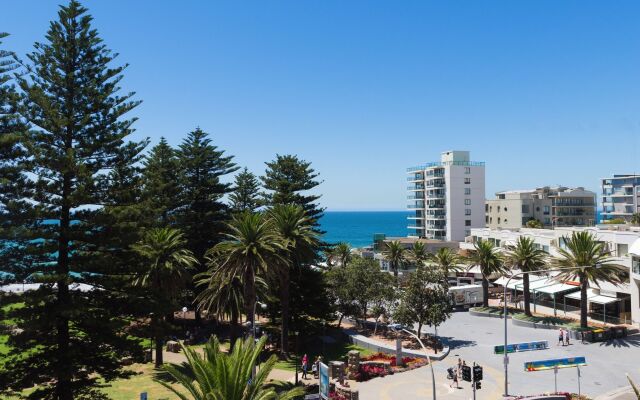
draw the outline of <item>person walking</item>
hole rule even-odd
[[[570,344],[570,332],[568,330],[564,330],[564,344],[567,346],[571,345]]]
[[[459,389],[459,385],[458,376],[457,370],[456,373],[453,374],[452,383],[450,385],[450,389],[455,384],[457,389]]]
[[[560,328],[558,339],[558,345],[563,345],[564,347],[564,329],[562,328]]]
[[[303,355],[302,362],[302,379],[307,379],[308,361],[308,357],[306,353]]]

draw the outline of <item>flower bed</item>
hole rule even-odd
[[[380,377],[399,372],[402,372],[417,368],[427,364],[427,359],[408,357],[402,357],[402,364],[404,365],[398,366],[396,363],[396,358],[394,355],[382,353],[377,353],[363,358],[359,366],[358,372],[355,376],[356,381],[361,382],[369,380],[373,378]]]

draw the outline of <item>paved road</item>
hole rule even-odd
[[[541,340],[548,340],[551,348],[547,350],[510,354],[509,380],[510,384],[510,394],[534,394],[554,391],[554,371],[525,372],[523,365],[528,361],[577,356],[585,356],[588,366],[582,368],[581,391],[594,397],[628,386],[625,375],[626,371],[640,382],[640,335],[635,335],[622,340],[614,340],[607,343],[582,344],[577,341],[566,347],[556,345],[557,331],[512,326],[509,320],[509,343],[514,343]],[[470,316],[467,312],[457,312],[438,331],[439,336],[449,343],[452,352],[445,360],[434,364],[438,397],[446,399],[471,399],[470,384],[463,382],[464,389],[450,389],[445,370],[457,362],[458,356],[468,363],[477,362],[484,367],[483,387],[477,394],[477,399],[500,399],[503,392],[503,370],[502,357],[493,354],[493,346],[503,342],[503,319]],[[428,366],[412,371],[376,379],[359,385],[361,398],[366,400],[413,399],[431,399],[431,381]],[[577,369],[570,368],[558,371],[558,391],[578,392]]]

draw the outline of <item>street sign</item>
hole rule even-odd
[[[537,341],[533,342],[527,342],[523,343],[511,344],[507,345],[507,353],[521,352],[548,349],[549,347],[548,341]],[[494,354],[504,354],[504,345],[498,345],[494,347]]]
[[[140,394],[140,400],[147,400],[147,392],[143,392],[141,393]]]
[[[319,393],[321,398],[325,400],[329,399],[329,370],[327,365],[321,362],[319,364]]]
[[[585,357],[575,357],[571,358],[554,359],[537,361],[528,362],[524,363],[524,367],[525,371],[530,372],[548,370],[558,368],[569,368],[583,366],[587,366]]]

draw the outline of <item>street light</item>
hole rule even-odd
[[[436,388],[435,377],[432,363],[431,359],[428,354],[427,350],[423,343],[419,337],[419,336],[408,330],[403,327],[399,324],[393,324],[388,326],[393,330],[397,332],[399,330],[403,331],[407,333],[416,339],[419,343],[424,351],[428,361],[430,367],[432,380],[432,384],[433,400],[436,400]]]
[[[507,291],[509,282],[515,277],[520,275],[532,273],[551,272],[556,272],[571,269],[574,267],[563,267],[561,268],[547,269],[543,269],[531,271],[522,271],[514,274],[504,283],[503,307],[504,329],[504,346],[503,350],[504,354],[503,362],[504,364],[504,392],[503,396],[508,398],[508,355],[507,348],[508,344],[507,327]],[[582,268],[582,269],[591,268],[587,266]],[[598,268],[597,264],[594,268]]]
[[[267,308],[267,304],[261,303],[256,299],[254,303],[253,314],[252,319],[252,333],[254,345],[255,345],[256,341],[256,307],[259,303],[261,308],[261,309],[265,310]],[[252,379],[255,378],[256,372],[256,366],[255,363],[252,369]],[[260,357],[257,361],[259,363],[260,361]]]
[[[299,342],[299,338],[298,340],[299,333],[300,332],[296,331],[294,333],[296,340],[296,346],[295,365],[295,385],[299,384],[298,383],[298,360]]]

